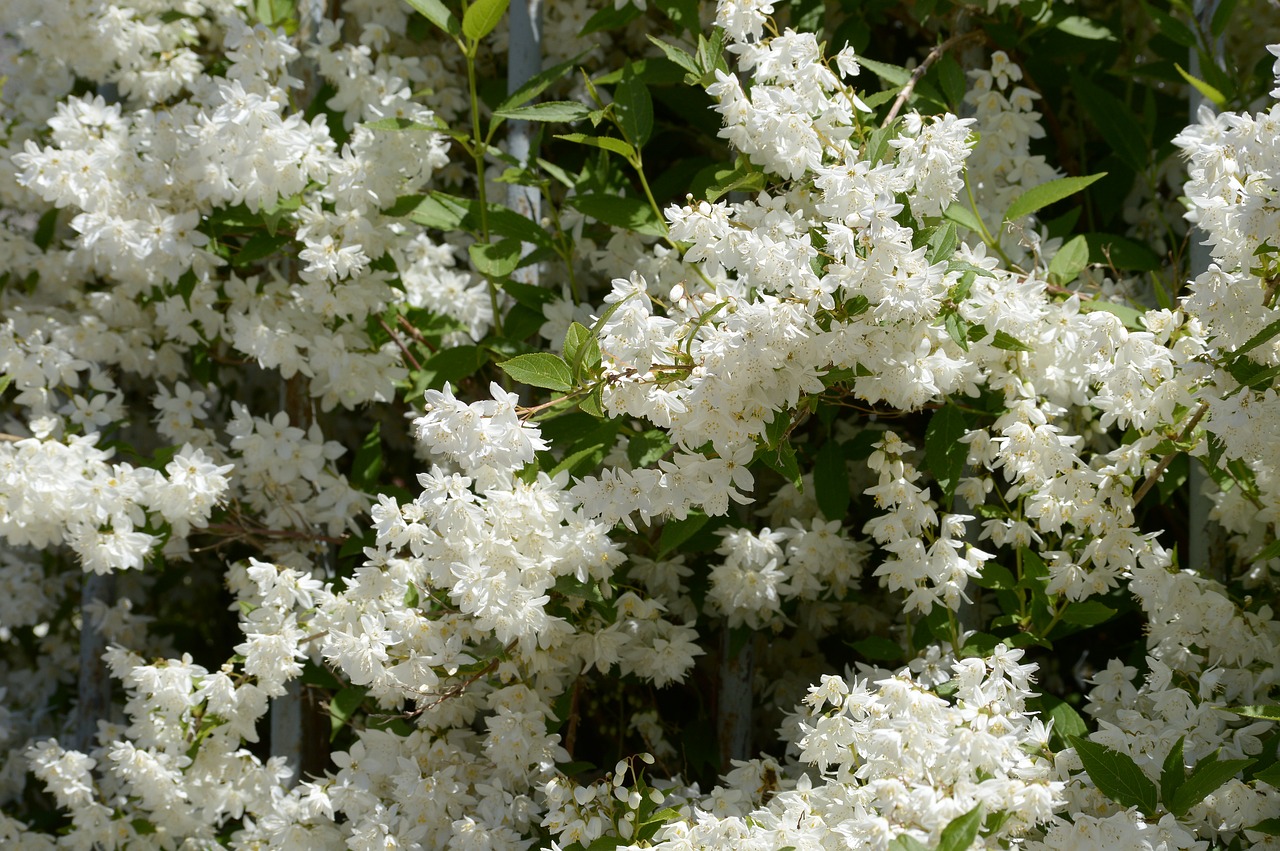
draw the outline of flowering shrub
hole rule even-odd
[[[5,82],[0,177],[0,537],[0,841],[12,848],[826,848],[1231,849],[1280,847],[1278,570],[1280,298],[1280,45],[1267,48],[1231,21],[1272,13],[1262,2],[1197,17],[1184,4],[916,3],[564,0],[542,10],[542,73],[514,73],[525,34],[503,0],[360,0],[326,18],[322,4],[240,0],[15,2],[0,7]]]

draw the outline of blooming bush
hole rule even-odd
[[[12,2],[0,9],[5,80],[0,179],[0,584],[0,841],[13,848],[486,848],[1227,849],[1280,847],[1279,455],[1280,53],[1234,22],[1274,14],[1261,0],[1194,16],[1186,4],[920,3],[564,0],[542,10],[542,73],[515,73],[528,34],[505,0],[359,0],[326,17],[324,4],[235,0]]]

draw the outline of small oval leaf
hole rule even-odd
[[[1123,807],[1137,806],[1144,815],[1151,816],[1155,813],[1157,801],[1157,786],[1128,755],[1078,736],[1070,739],[1085,768],[1087,774],[1101,792]]]
[[[486,36],[497,26],[508,7],[509,0],[478,0],[467,9],[462,22],[462,32],[469,39],[477,42]]]
[[[1029,190],[1015,199],[1003,217],[1005,221],[1013,221],[1081,191],[1107,174],[1105,171],[1096,174],[1080,177],[1069,177],[1053,180]]]
[[[561,357],[545,352],[538,352],[513,357],[498,365],[515,380],[533,386],[564,392],[572,388],[572,375],[568,365]]]
[[[460,25],[457,19],[441,0],[407,0],[412,7],[440,29],[452,36],[457,36],[461,29]]]
[[[571,122],[586,118],[591,110],[585,105],[576,101],[549,101],[543,103],[505,108],[494,111],[494,115],[505,119],[541,122]]]

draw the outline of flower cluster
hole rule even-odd
[[[1048,728],[1025,711],[1030,692],[1030,666],[1019,664],[1022,653],[999,644],[988,660],[968,659],[952,664],[949,682],[954,683],[954,703],[939,697],[907,672],[872,680],[827,675],[810,689],[796,723],[798,757],[806,772],[765,790],[759,780],[769,767],[760,762],[742,767],[726,778],[731,784],[711,796],[719,811],[702,810],[698,803],[685,804],[686,820],[661,829],[654,847],[665,849],[696,847],[819,847],[827,837],[837,837],[843,848],[880,849],[900,835],[934,845],[948,822],[979,806],[986,813],[1008,814],[985,840],[990,843],[1031,833],[1061,806],[1065,784],[1055,779],[1053,762],[1047,755]]]

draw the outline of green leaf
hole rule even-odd
[[[646,467],[654,463],[664,456],[670,450],[671,445],[666,432],[661,429],[651,429],[632,436],[629,441],[627,452],[629,460],[634,468]]]
[[[775,412],[773,417],[767,425],[765,431],[766,447],[775,450],[786,437],[791,426],[792,420],[791,412],[787,410],[780,410]]]
[[[945,501],[949,502],[963,473],[969,447],[960,441],[967,431],[967,424],[963,413],[953,405],[945,405],[936,411],[931,418],[925,434],[925,466],[933,475],[943,491]]]
[[[499,367],[516,381],[533,386],[563,392],[570,390],[573,386],[573,378],[568,364],[559,356],[546,352],[535,352],[514,357],[500,363]]]
[[[574,321],[567,330],[562,350],[564,358],[569,364],[575,385],[581,380],[584,374],[590,374],[601,361],[598,341],[586,326]]]
[[[985,230],[979,218],[973,210],[959,202],[954,202],[943,213],[944,218],[970,230],[976,233],[981,233]]]
[[[1221,109],[1225,107],[1227,98],[1221,91],[1208,83],[1191,75],[1179,64],[1175,64],[1176,70],[1183,79],[1191,85],[1218,108]]]
[[[988,561],[982,565],[980,576],[972,581],[980,587],[995,590],[1013,590],[1016,586],[1016,580],[1011,571],[994,561]]]
[[[619,122],[625,135],[636,149],[641,149],[650,138],[653,127],[653,105],[648,89],[636,73],[633,63],[629,62],[624,67],[621,82],[615,87],[614,101],[619,113]]]
[[[553,477],[563,471],[567,471],[572,475],[582,475],[597,467],[614,444],[622,424],[622,420],[607,420],[597,424],[593,430],[571,447],[564,457],[548,473]]]
[[[1014,221],[1079,192],[1106,175],[1106,171],[1087,176],[1060,178],[1030,189],[1015,199],[1002,218],[1006,221]]]
[[[1123,807],[1135,806],[1149,818],[1155,814],[1157,802],[1157,790],[1155,785],[1129,756],[1076,735],[1070,739],[1082,761],[1087,774],[1101,792]]]
[[[731,191],[747,191],[762,188],[764,184],[764,173],[752,168],[750,162],[742,156],[733,168],[716,168],[712,174],[712,183],[705,191],[706,200],[713,203]]]
[[[1062,32],[1075,37],[1088,40],[1096,40],[1115,41],[1116,37],[1110,30],[1087,18],[1080,16],[1069,16],[1057,22],[1056,28]]]
[[[1263,392],[1269,388],[1276,377],[1280,375],[1280,366],[1264,367],[1246,358],[1236,358],[1227,364],[1227,369],[1237,380],[1242,385],[1246,385],[1259,392]]]
[[[1100,624],[1108,620],[1116,614],[1117,610],[1095,600],[1087,600],[1078,602],[1069,603],[1063,611],[1062,620],[1069,624],[1085,626],[1092,626]]]
[[[534,99],[547,89],[565,77],[567,73],[586,53],[580,53],[574,57],[558,64],[535,75],[529,79],[497,106],[495,114],[507,112],[516,108]]]
[[[518,265],[521,258],[522,246],[519,240],[507,238],[496,243],[475,242],[468,247],[468,252],[475,268],[482,274],[492,278],[503,278],[511,274]]]
[[[462,21],[462,30],[464,35],[474,42],[478,42],[490,33],[501,20],[508,8],[509,0],[477,0],[467,8]]]
[[[612,30],[624,27],[629,23],[639,17],[641,13],[640,9],[632,4],[628,4],[618,8],[611,4],[606,4],[596,11],[586,22],[578,34],[579,38],[604,30]]]
[[[756,457],[781,475],[798,489],[802,489],[802,472],[799,467],[794,448],[789,440],[783,439],[775,449],[765,447],[758,452]]]
[[[599,419],[604,419],[606,415],[603,408],[602,394],[603,384],[597,384],[579,403],[579,408],[581,411]]]
[[[1213,14],[1210,25],[1211,34],[1214,39],[1221,38],[1229,25],[1233,13],[1237,5],[1238,0],[1219,0]]]
[[[1142,7],[1155,22],[1161,34],[1184,47],[1193,48],[1197,47],[1197,40],[1193,31],[1183,22],[1163,11],[1151,5],[1143,0]]]
[[[666,234],[666,226],[647,202],[634,198],[602,194],[584,194],[567,199],[571,205],[584,214],[602,223],[643,234],[654,236],[662,236]]]
[[[536,158],[537,165],[567,188],[574,188],[575,182],[564,169],[540,157]]]
[[[1048,268],[1048,276],[1051,283],[1060,286],[1067,286],[1076,280],[1080,273],[1088,265],[1089,251],[1088,241],[1081,235],[1075,237],[1060,248],[1051,261]]]
[[[617,153],[631,161],[635,161],[636,153],[634,148],[624,140],[613,137],[590,136],[582,133],[556,135],[556,138],[574,143],[586,145]]]
[[[599,369],[602,359],[598,337],[592,336],[588,340],[579,353],[578,359],[572,365],[575,375],[575,382],[585,377],[598,377]]]
[[[359,488],[366,491],[372,491],[383,468],[384,464],[382,446],[380,434],[380,423],[375,423],[372,429],[365,437],[353,460],[353,466],[350,475],[350,480]]]
[[[710,40],[699,33],[697,48],[697,61],[701,74],[701,79],[694,82],[705,87],[714,81],[714,74],[716,70],[727,71],[728,66],[724,58],[725,31],[718,27],[713,30]]]
[[[399,197],[394,205],[383,212],[390,217],[403,216],[420,225],[444,231],[459,230],[478,233],[480,229],[480,205],[477,200],[458,197],[434,190],[428,195],[412,195]],[[487,218],[490,232],[499,236],[509,237],[550,249],[555,247],[550,235],[535,222],[500,204],[490,202],[487,209]]]
[[[575,366],[583,345],[591,338],[591,330],[575,320],[567,330],[562,348],[563,359],[569,363],[572,371],[576,372]]]
[[[819,507],[828,520],[843,520],[847,514],[850,501],[849,477],[845,462],[845,456],[841,444],[834,440],[828,440],[817,453],[814,460],[813,474],[814,480],[814,494]]]
[[[1250,759],[1217,760],[1217,751],[1212,755],[1201,760],[1191,771],[1171,802],[1166,800],[1166,805],[1175,816],[1181,818],[1193,807],[1257,760]]]
[[[958,110],[963,100],[966,89],[966,77],[963,69],[958,62],[950,53],[946,53],[936,64],[940,87],[952,108]]]
[[[1229,711],[1244,717],[1255,718],[1272,721],[1280,721],[1280,705],[1245,705],[1247,706],[1229,707],[1224,707]]]
[[[276,254],[279,250],[292,241],[292,236],[287,234],[273,235],[264,231],[260,231],[251,236],[231,259],[231,264],[236,267],[242,267],[259,261]]]
[[[946,313],[944,320],[944,326],[950,338],[964,351],[969,351],[969,337],[970,323],[961,317],[958,311],[952,310]]]
[[[950,259],[959,243],[955,224],[950,221],[946,221],[935,231],[928,241],[928,262],[932,264]]]
[[[688,540],[710,521],[708,516],[700,512],[690,512],[686,518],[668,520],[663,525],[659,540],[657,558],[661,558]]]
[[[888,846],[888,851],[930,851],[927,846],[909,835],[903,834],[893,839]]]
[[[1145,313],[1129,306],[1095,298],[1081,304],[1082,310],[1087,312],[1098,311],[1108,312],[1120,318],[1126,328],[1139,331],[1146,330],[1142,319]]]
[[[1244,829],[1250,831],[1257,832],[1273,836],[1280,836],[1280,817],[1275,817],[1262,820],[1254,825]]]
[[[1184,752],[1185,734],[1177,740],[1163,762],[1160,777],[1160,789],[1161,799],[1167,807],[1176,795],[1186,778],[1186,772],[1184,762]]]
[[[889,143],[898,136],[902,126],[902,119],[896,119],[892,122],[874,131],[867,143],[865,155],[867,161],[874,165],[891,155],[892,148]]]
[[[1031,347],[1006,332],[998,330],[994,335],[991,344],[994,348],[1010,351],[1027,352],[1034,351]]]
[[[895,88],[885,89],[870,95],[863,95],[861,99],[870,109],[874,110],[894,99],[900,92],[900,86]],[[871,161],[877,161],[867,158]]]
[[[334,740],[343,727],[349,723],[353,714],[359,710],[368,691],[366,687],[348,686],[338,691],[329,702],[329,711],[331,723],[330,742]]]
[[[967,813],[952,820],[943,830],[940,836],[936,851],[965,851],[970,848],[977,835],[983,819],[982,806],[979,805]]]
[[[547,288],[508,280],[501,282],[500,287],[519,304],[541,313],[543,306],[555,300],[557,293]]]
[[[698,11],[699,5],[698,0],[656,0],[655,5],[674,23],[683,31],[695,32],[700,29],[700,21]]]
[[[1280,557],[1280,540],[1273,541],[1253,556],[1248,559],[1246,563],[1251,564]]]
[[[1266,326],[1233,352],[1234,355],[1242,355],[1268,342],[1280,334],[1280,320],[1276,320]]]
[[[39,218],[32,239],[35,245],[42,251],[46,251],[52,243],[58,221],[59,209],[55,207],[44,212]]]
[[[686,51],[679,47],[660,40],[649,34],[647,38],[663,52],[669,60],[692,75],[700,75],[700,70],[693,56]]]
[[[269,27],[285,27],[287,33],[294,29],[288,25],[292,23],[295,27],[297,22],[293,20],[295,8],[292,0],[258,0],[255,4],[255,13],[259,22]]]
[[[860,55],[857,60],[859,64],[893,86],[904,86],[910,81],[911,73],[904,67],[876,61]]]
[[[570,122],[585,119],[592,111],[586,105],[576,101],[548,101],[542,103],[501,108],[494,111],[494,115],[503,119],[539,122]]]
[[[1273,762],[1272,764],[1254,773],[1252,779],[1255,783],[1263,783],[1275,787],[1280,787],[1280,762]]]
[[[997,645],[1002,642],[1001,638],[989,633],[979,632],[968,633],[960,649],[960,655],[965,658],[979,657],[984,658],[989,657]]]
[[[461,32],[461,27],[457,19],[441,0],[406,0],[411,6],[430,21],[437,27],[449,35],[456,37]]]
[[[530,219],[500,204],[489,203],[487,213],[488,222],[491,233],[498,236],[508,237],[549,249],[554,249],[554,244],[548,232]],[[479,202],[473,201],[463,225],[469,228],[479,229]]]
[[[1041,700],[1045,708],[1042,714],[1044,720],[1052,722],[1053,735],[1065,747],[1072,736],[1084,736],[1087,732],[1087,724],[1077,711],[1068,703],[1050,695],[1044,695]]]
[[[429,195],[419,197],[417,203],[404,213],[412,221],[425,227],[448,231],[458,229],[468,212],[467,202],[463,199],[458,199],[439,192],[434,192]],[[407,198],[400,198],[392,209],[397,211],[414,195]],[[395,215],[388,210],[388,215]]]
[[[1138,122],[1135,111],[1108,91],[1096,85],[1080,74],[1071,74],[1071,86],[1079,95],[1078,101],[1103,138],[1124,163],[1136,171],[1145,171],[1151,156],[1151,149],[1148,144],[1146,134]]]
[[[872,661],[896,662],[902,660],[904,656],[903,649],[899,643],[888,638],[880,636],[871,636],[850,642],[849,646],[866,659]]]
[[[479,370],[487,361],[487,355],[483,349],[473,345],[463,345],[443,349],[423,363],[421,371],[417,374],[415,385],[423,389],[439,389],[446,381],[456,386],[458,382]]]

